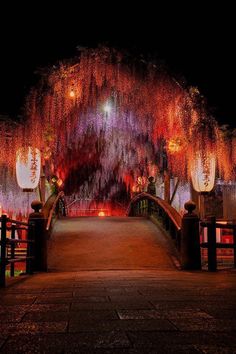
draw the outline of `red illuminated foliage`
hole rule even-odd
[[[0,136],[1,149],[0,154],[0,163],[7,163],[11,172],[14,167],[16,150],[23,146],[37,147],[44,153],[47,175],[57,175],[63,182],[63,187],[70,193],[76,192],[92,196],[111,196],[117,193],[117,188],[124,183],[128,191],[137,181],[138,176],[146,176],[163,171],[163,158],[165,154],[170,172],[184,180],[188,180],[190,176],[190,162],[198,151],[211,151],[216,155],[221,176],[226,179],[232,178],[231,146],[228,140],[224,138],[214,119],[206,111],[204,101],[197,89],[192,88],[188,89],[184,88],[170,75],[156,64],[133,61],[112,49],[100,48],[99,49],[82,51],[79,57],[51,69],[43,75],[39,86],[33,89],[27,99],[25,110],[25,120],[22,125],[16,128],[9,147],[9,142],[4,136]],[[104,109],[104,105],[109,105],[109,109]]]

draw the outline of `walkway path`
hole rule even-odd
[[[57,222],[51,246],[50,272],[42,274],[36,274],[28,278],[18,277],[8,288],[0,290],[0,352],[5,353],[51,353],[110,354],[127,354],[188,353],[231,354],[236,353],[236,272],[221,272],[213,274],[205,272],[184,272],[174,268],[170,259],[171,248],[166,239],[159,230],[147,220],[132,218],[128,219],[120,218],[83,218]],[[69,233],[65,232],[69,225]]]
[[[70,218],[58,221],[55,226],[53,236],[50,244],[49,261],[49,269],[56,271],[75,271],[85,269],[95,270],[116,269],[173,269],[173,264],[170,255],[172,251],[170,245],[169,241],[158,228],[145,218],[109,217],[104,218],[100,217],[83,217],[79,218]]]
[[[175,270],[141,270],[127,271],[89,271],[53,273],[35,275],[27,280],[1,291],[0,320],[0,350],[4,353],[51,353],[112,354],[127,354],[188,353],[231,354],[236,353],[236,273],[220,273],[216,274],[183,272]]]

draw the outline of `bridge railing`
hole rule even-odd
[[[51,195],[45,204],[42,210],[44,214],[47,221],[46,224],[46,231],[48,232],[52,227],[57,217],[59,217],[66,216],[67,212],[66,211],[66,206],[64,198],[64,192],[62,191],[55,195],[56,194]]]
[[[0,219],[0,236],[1,234],[0,247],[1,252],[0,257],[0,287],[4,287],[6,284],[6,275],[7,267],[10,266],[10,276],[14,278],[15,272],[15,264],[25,262],[26,264],[26,274],[32,274],[33,270],[33,264],[35,256],[35,249],[34,245],[35,241],[34,236],[34,222],[26,223],[15,220],[9,219],[6,215],[2,215]],[[25,231],[27,236],[26,239],[16,239],[16,230]],[[24,254],[18,255],[16,253],[16,248],[18,249],[19,244],[26,244],[26,249],[24,250]],[[7,233],[10,235],[7,237]]]
[[[193,269],[200,270],[206,263],[208,271],[216,271],[223,257],[217,250],[230,249],[234,251],[231,255],[227,255],[226,260],[227,265],[236,268],[236,222],[224,222],[216,221],[216,217],[211,217],[204,221],[200,221],[197,215],[193,212],[196,206],[192,201],[185,203],[185,208],[188,212],[182,217],[173,207],[163,200],[161,198],[153,196],[147,193],[140,193],[131,200],[127,213],[128,216],[145,216],[157,221],[162,221],[164,227],[175,241],[175,246],[179,252],[179,256],[181,263],[183,269]],[[231,243],[217,242],[216,235],[216,229],[232,230]],[[200,228],[207,228],[206,237],[207,241],[203,240],[200,234]]]
[[[228,263],[232,263],[233,267],[236,268],[236,223],[232,221],[233,222],[223,222],[217,221],[215,217],[209,217],[208,220],[200,222],[201,227],[207,227],[207,242],[202,241],[200,245],[203,250],[207,250],[207,266],[209,271],[216,271],[218,267],[219,260],[218,259],[217,250],[222,249],[228,250],[231,249],[233,250],[233,256],[227,256]],[[216,229],[220,229],[232,230],[232,243],[217,242],[216,237]],[[233,257],[233,262],[232,260]]]
[[[57,218],[62,216],[66,216],[66,208],[64,200],[64,192],[61,191],[57,194],[53,194],[48,198],[42,209],[42,203],[40,202],[33,202],[32,205],[34,212],[29,215],[29,223],[33,222],[35,226],[35,259],[34,266],[35,270],[40,271],[47,271],[48,267],[48,241],[50,237],[54,224]],[[40,211],[41,207],[42,211]]]
[[[158,197],[151,195],[147,193],[143,192],[135,196],[131,201],[127,210],[127,216],[145,216],[149,217],[155,221],[162,221],[164,228],[168,231],[175,243],[177,249],[180,251],[181,243],[181,236],[182,218],[178,211],[165,201]]]
[[[72,201],[71,198],[66,198],[67,202],[67,215],[71,217],[92,216],[101,216],[101,212],[106,216],[121,216],[126,214],[127,204],[123,205],[117,201],[107,198],[106,200],[97,198],[96,199],[92,198],[75,197]]]

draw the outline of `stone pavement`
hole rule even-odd
[[[13,285],[0,291],[1,300],[0,307],[0,339],[1,353],[93,353],[122,354],[155,353],[212,353],[236,353],[236,272],[221,272],[214,274],[203,272],[187,272],[175,270],[157,270],[131,270],[60,272],[37,274],[32,277],[15,281]]]

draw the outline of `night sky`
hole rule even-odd
[[[235,49],[234,26],[232,21],[233,11],[229,8],[225,9],[221,7],[208,9],[198,3],[194,9],[193,3],[186,13],[179,9],[173,9],[170,4],[168,9],[156,9],[150,5],[146,7],[144,5],[128,10],[127,6],[118,3],[100,8],[96,8],[92,5],[86,9],[74,7],[73,2],[63,5],[57,12],[59,4],[55,2],[55,8],[50,8],[39,4],[33,8],[28,5],[24,7],[1,9],[1,16],[0,27],[1,31],[0,102],[0,114],[7,114],[15,117],[20,114],[24,99],[31,86],[37,83],[38,77],[35,72],[38,68],[52,65],[63,59],[72,57],[77,54],[76,46],[96,47],[100,42],[111,46],[130,50],[135,53],[142,53],[146,56],[157,57],[164,61],[173,73],[178,77],[184,77],[189,85],[198,86],[201,92],[207,99],[209,107],[220,124],[229,124],[236,128],[235,113],[235,57],[233,53]]]

